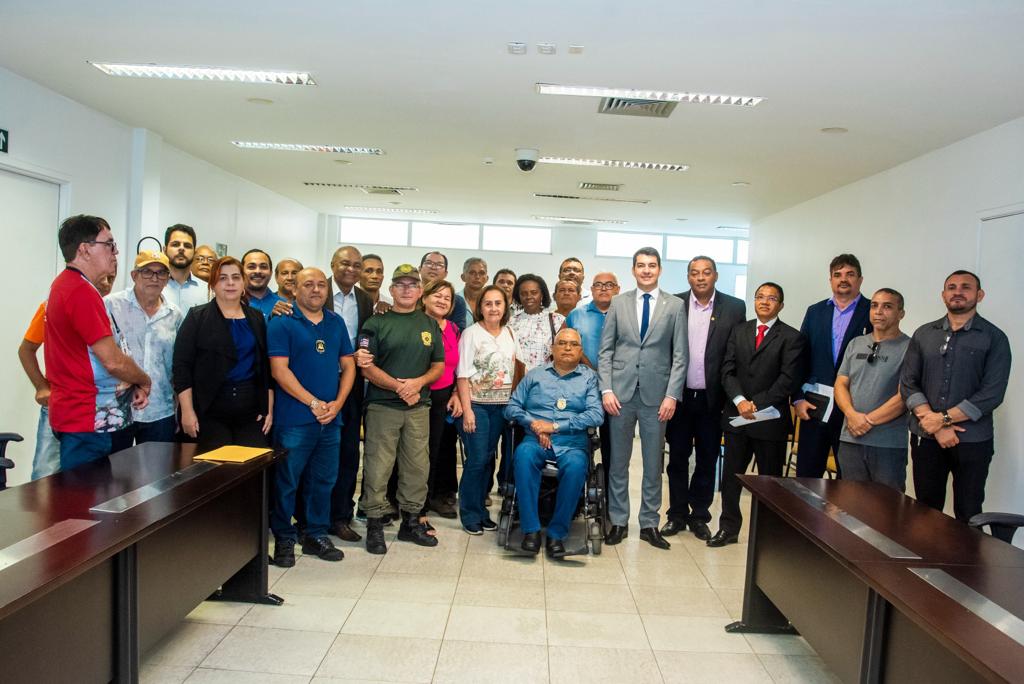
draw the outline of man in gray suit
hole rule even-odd
[[[686,310],[681,300],[658,288],[661,269],[660,255],[656,249],[646,246],[633,255],[633,273],[638,287],[614,298],[609,308],[602,333],[598,367],[603,406],[608,414],[612,440],[609,480],[609,519],[612,526],[606,538],[607,544],[617,544],[627,536],[630,507],[628,491],[629,465],[635,428],[639,422],[643,465],[642,500],[639,512],[640,538],[658,548],[667,549],[671,546],[659,533],[665,428],[675,411],[685,383],[688,353]]]

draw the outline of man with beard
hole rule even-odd
[[[994,450],[992,413],[1003,401],[1010,373],[1011,351],[1007,336],[997,327],[977,313],[976,308],[985,295],[977,275],[958,269],[946,278],[941,296],[947,309],[947,315],[916,330],[907,349],[900,380],[901,394],[911,412],[911,448],[915,494],[919,501],[940,511],[944,506],[948,477],[952,474],[954,515],[965,522],[982,511],[987,476]]]
[[[269,289],[271,275],[273,271],[271,257],[261,249],[251,249],[242,256],[244,282],[249,306],[255,308],[263,313],[265,319],[269,319],[275,305],[283,299]]]
[[[195,250],[191,270],[192,275],[201,280],[208,283],[212,268],[218,257],[215,251],[207,245],[200,245]]]
[[[164,252],[169,261],[170,279],[165,289],[165,297],[185,314],[194,306],[208,303],[209,293],[207,284],[192,275],[191,269],[195,253],[196,233],[192,227],[182,224],[174,224],[165,230]]]

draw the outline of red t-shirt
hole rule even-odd
[[[88,348],[102,338],[112,335],[109,319],[98,290],[78,270],[68,267],[52,283],[46,309],[44,354],[47,378],[50,384],[49,417],[53,430],[61,432],[93,432],[95,428],[97,391]]]

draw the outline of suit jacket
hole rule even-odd
[[[720,411],[725,398],[721,383],[721,368],[729,338],[733,328],[746,320],[746,309],[744,301],[716,290],[704,353],[704,368],[706,397],[709,410],[714,414]],[[683,300],[685,310],[689,312],[690,291],[675,295]]]
[[[639,385],[641,402],[648,406],[658,406],[666,396],[681,399],[685,379],[688,353],[686,309],[680,299],[663,290],[659,290],[657,301],[651,314],[646,337],[641,342],[636,311],[636,289],[615,296],[609,307],[602,333],[598,366],[601,391],[612,390],[620,402],[625,403],[632,398]]]
[[[807,349],[803,376],[794,396],[794,400],[803,398],[803,393],[799,388],[805,383],[820,383],[834,387],[838,369],[850,341],[856,337],[872,332],[873,328],[870,322],[870,298],[862,296],[856,306],[842,342],[837,359],[833,361],[832,350],[832,319],[834,307],[828,299],[811,305],[806,311],[800,331],[805,338]]]
[[[237,360],[237,354],[230,326],[214,300],[206,304],[194,306],[188,312],[179,329],[175,342],[172,366],[172,378],[175,394],[188,389],[192,389],[194,410],[200,415],[209,407]],[[258,310],[243,304],[242,309],[256,340],[255,381],[260,412],[265,415],[268,408],[268,392],[271,378],[267,353],[266,324],[263,314]]]
[[[722,411],[723,429],[727,432],[739,432],[756,439],[785,441],[792,427],[789,399],[800,382],[801,361],[805,346],[803,337],[799,331],[779,320],[773,324],[755,351],[757,318],[734,327],[729,339],[722,367],[722,384],[727,398]],[[740,415],[732,399],[741,395],[753,402],[759,411],[773,406],[781,413],[781,418],[751,424],[737,428],[729,425],[729,420]]]
[[[354,286],[353,289],[355,293],[357,305],[358,329],[355,331],[349,331],[350,335],[354,335],[358,336],[359,329],[361,329],[366,321],[373,314],[374,308],[374,303],[367,293],[357,286]],[[330,284],[329,291],[324,307],[329,310],[334,311],[334,295],[336,284],[333,277],[328,279]]]

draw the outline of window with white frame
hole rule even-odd
[[[658,250],[659,254],[663,254],[663,236],[660,234],[610,231],[597,231],[595,255],[607,257],[627,257],[632,258],[636,251],[644,247],[653,247]]]
[[[427,222],[412,222],[410,244],[417,247],[479,250],[479,240],[480,226],[476,224],[451,224]]]
[[[666,258],[671,260],[688,261],[698,255],[708,256],[720,263],[733,263],[734,256],[733,251],[734,241],[730,239],[710,238],[704,237],[669,235],[667,239],[667,245]]]
[[[736,240],[736,263],[738,264],[745,265],[749,263],[749,240]]]
[[[551,254],[551,229],[547,228],[484,225],[482,236],[482,249],[486,251],[497,251],[539,253]]]
[[[408,222],[379,219],[353,218],[340,218],[339,242],[349,244],[369,244],[403,246],[408,245]]]
[[[734,296],[741,299],[746,300],[747,275],[745,274],[736,274],[734,282]]]

